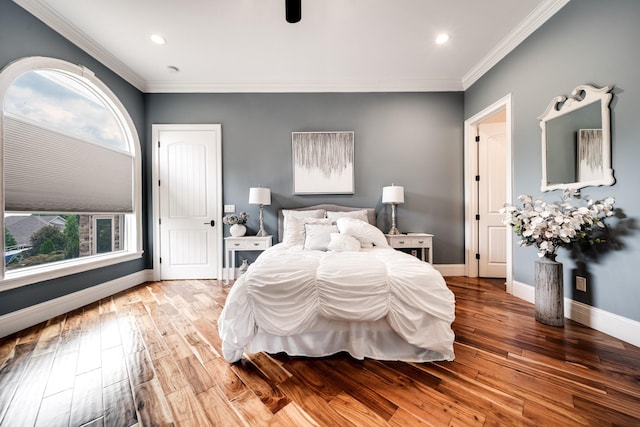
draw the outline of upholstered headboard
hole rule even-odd
[[[367,210],[367,217],[370,224],[376,225],[376,212],[374,208],[366,208],[350,207],[332,204],[321,204],[312,206],[297,208],[286,209],[300,211],[322,209],[326,211],[342,212],[363,210]],[[283,210],[285,209],[280,209],[278,212],[278,242],[281,242],[282,240],[284,225],[284,219]]]

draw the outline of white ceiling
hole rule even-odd
[[[313,92],[360,91],[459,91],[467,88],[570,0],[302,0],[302,20],[294,25],[285,21],[284,0],[15,0],[18,4],[89,53],[143,92]],[[434,39],[439,32],[448,32],[452,38],[446,45],[436,45]],[[151,33],[159,33],[167,39],[167,45],[157,46],[148,39]],[[168,66],[178,67],[179,72],[170,72]]]

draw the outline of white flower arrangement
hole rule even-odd
[[[538,199],[534,201],[530,195],[522,195],[517,198],[522,202],[522,208],[507,204],[499,211],[504,215],[502,223],[513,227],[515,234],[521,237],[519,244],[523,246],[535,245],[538,249],[538,256],[554,255],[559,247],[568,247],[575,243],[597,243],[598,239],[594,237],[594,231],[605,228],[604,219],[614,214],[613,204],[615,200],[611,197],[596,201],[589,199],[584,206],[573,206],[570,202],[570,198],[581,199],[580,192],[573,190],[564,190],[561,203],[550,203]]]
[[[234,214],[225,216],[223,218],[223,223],[229,225],[241,224],[242,225],[246,223],[248,219],[249,215],[245,212],[242,212],[238,215]]]

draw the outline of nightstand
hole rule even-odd
[[[421,249],[421,260],[425,262],[425,250],[428,250],[428,261],[431,265],[433,262],[433,249],[432,244],[433,235],[425,233],[410,233],[406,234],[393,235],[385,234],[388,242],[391,247],[397,249],[404,248],[417,249]]]
[[[227,272],[226,284],[228,284],[230,280],[235,280],[236,251],[262,251],[272,246],[272,236],[266,236],[262,237],[258,236],[244,236],[242,237],[225,237],[225,265]],[[229,258],[231,254],[231,265]]]

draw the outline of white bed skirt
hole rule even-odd
[[[438,352],[417,347],[408,343],[393,331],[385,319],[381,319],[375,322],[352,322],[324,319],[319,319],[317,323],[309,330],[301,334],[286,336],[271,335],[260,331],[255,335],[247,349],[248,353],[266,352],[272,354],[284,352],[291,356],[321,357],[343,352],[347,352],[353,357],[360,360],[367,358],[390,361],[423,362],[453,360],[453,354],[444,355]]]

